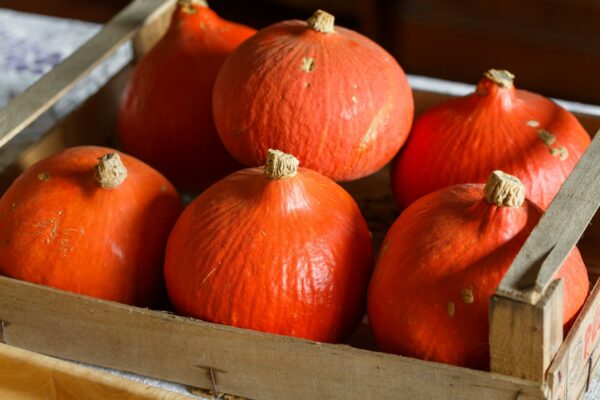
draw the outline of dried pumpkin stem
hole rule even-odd
[[[269,149],[267,153],[267,158],[265,166],[265,174],[267,178],[272,180],[285,179],[293,177],[297,174],[299,160],[290,155],[278,150]]]
[[[208,7],[208,3],[204,0],[178,0],[177,2],[178,6],[184,8],[184,10],[191,11],[194,5],[195,6]]]
[[[484,73],[484,76],[495,83],[504,88],[509,88],[513,87],[513,82],[515,77],[513,74],[506,70],[490,69]]]
[[[525,197],[525,188],[522,182],[517,177],[510,175],[498,170],[491,173],[484,188],[484,195],[487,201],[492,204],[503,207],[519,207],[523,204]]]
[[[124,182],[127,177],[127,170],[118,154],[114,153],[109,153],[99,158],[99,162],[95,168],[95,181],[103,188],[113,189],[119,187]]]
[[[307,21],[308,26],[312,29],[326,34],[334,32],[334,26],[335,18],[333,15],[326,12],[322,10],[317,10]]]

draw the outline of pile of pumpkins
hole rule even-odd
[[[334,24],[334,16],[319,10],[306,21],[284,21],[258,31],[220,18],[201,0],[180,0],[164,37],[137,63],[122,97],[119,126],[123,151],[89,146],[67,149],[35,164],[18,178],[0,200],[0,274],[108,300],[143,306],[157,306],[166,290],[171,303],[179,314],[233,326],[327,342],[345,341],[366,313],[378,346],[383,351],[479,369],[489,369],[488,306],[491,295],[527,237],[589,143],[590,138],[572,115],[545,97],[513,87],[513,76],[505,70],[487,70],[472,94],[436,105],[413,122],[413,96],[404,72],[392,56],[368,38]],[[334,181],[354,180],[377,172],[392,160],[392,191],[400,212],[375,258],[368,227],[353,197]],[[564,323],[572,321],[589,292],[588,277],[579,252],[575,249],[557,274],[565,283]],[[202,193],[184,209],[177,191]]]

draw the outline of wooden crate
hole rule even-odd
[[[588,229],[580,243],[594,287],[585,307],[565,340],[562,336],[562,284],[550,278],[579,238],[598,207],[600,190],[600,138],[592,144],[518,255],[491,302],[490,346],[493,372],[477,371],[373,351],[368,325],[362,324],[347,344],[327,344],[229,327],[177,316],[167,312],[144,309],[90,298],[0,276],[0,342],[40,353],[127,371],[202,388],[216,387],[218,391],[256,399],[390,399],[394,398],[427,399],[553,399],[570,400],[580,398],[600,359],[600,287],[597,283],[600,251],[597,247],[600,230]],[[4,144],[47,109],[95,65],[113,52],[121,44],[132,39],[137,55],[146,52],[164,32],[173,4],[159,0],[136,0],[115,18],[93,39],[0,112],[0,146]],[[111,144],[115,134],[117,101],[131,68],[127,66],[84,104],[60,122],[15,159],[11,166],[0,173],[0,186],[5,189],[19,172],[40,159],[62,148],[79,144]],[[385,170],[374,176],[345,185],[359,201],[377,241],[397,215],[389,191],[388,174]],[[414,90],[418,111],[449,97],[434,90]],[[600,116],[578,114],[589,133],[600,128]]]

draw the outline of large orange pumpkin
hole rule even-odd
[[[212,116],[212,91],[217,74],[226,57],[244,40],[254,34],[255,30],[220,18],[201,0],[180,0],[173,15],[170,26],[164,36],[137,64],[125,89],[119,115],[120,138],[125,151],[155,167],[169,178],[180,189],[194,191],[202,190],[217,180],[241,167],[224,149],[217,133]]]
[[[10,187],[0,200],[0,274],[95,297],[142,306],[154,305],[163,291],[162,264],[167,237],[182,208],[178,195],[171,184],[158,172],[136,159],[108,148],[90,147],[71,148],[38,162],[22,174]]]
[[[403,208],[427,193],[459,183],[484,183],[490,170],[499,169],[516,176],[525,184],[529,198],[541,207],[546,208],[581,156],[590,142],[590,138],[573,115],[549,99],[528,91],[515,89],[512,73],[502,70],[488,70],[479,82],[475,92],[467,96],[447,101],[429,110],[416,119],[407,144],[395,160],[392,175],[393,192],[398,204]]]
[[[488,321],[490,297],[528,236],[541,217],[542,211],[532,202],[524,199],[524,186],[515,178],[498,171],[493,173],[487,185],[463,184],[440,190],[425,196],[415,202],[402,213],[390,229],[383,243],[368,292],[368,315],[377,343],[383,351],[479,369],[489,369]],[[567,325],[574,317],[584,302],[589,289],[587,273],[579,252],[575,247],[555,277],[564,280],[564,320]]]
[[[319,10],[307,21],[285,21],[263,29],[236,49],[224,64],[215,84],[213,107],[217,129],[225,146],[234,157],[247,166],[264,165],[267,148],[277,148],[301,158],[304,167],[315,170],[335,180],[352,180],[368,175],[378,170],[391,160],[407,137],[413,117],[413,98],[404,72],[391,55],[369,39],[351,30],[335,26],[333,16]]]
[[[367,225],[352,197],[333,181],[312,170],[299,168],[297,159],[277,151],[270,151],[266,167],[251,168],[236,172],[210,187],[188,206],[177,222],[169,238],[165,266],[165,274],[169,297],[178,312],[205,320],[234,326],[328,342],[336,342],[348,336],[363,316],[366,291],[373,261],[373,253]]]

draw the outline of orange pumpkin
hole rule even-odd
[[[334,25],[334,16],[318,10],[308,21],[285,21],[263,29],[236,49],[224,64],[216,80],[213,103],[216,126],[224,145],[235,158],[247,166],[264,165],[267,148],[277,148],[301,158],[304,167],[315,170],[335,180],[352,180],[374,173],[390,161],[406,140],[413,117],[413,98],[405,74],[393,57],[371,40],[353,31]]]
[[[479,369],[489,369],[488,319],[489,300],[512,261],[543,213],[533,202],[524,199],[524,185],[514,177],[497,171],[491,175],[486,186],[478,184],[462,184],[434,192],[419,199],[406,209],[393,224],[383,243],[368,294],[368,315],[377,343],[383,351]],[[574,317],[584,302],[589,289],[588,274],[576,247],[555,276],[564,280],[564,320],[567,325]]]
[[[210,187],[188,206],[177,222],[169,238],[165,266],[165,274],[169,297],[178,312],[205,320],[245,328],[327,342],[336,342],[348,336],[363,316],[366,290],[373,262],[373,253],[367,225],[352,197],[333,181],[312,170],[297,167],[299,162],[293,157],[277,151],[270,151],[266,167],[251,168],[236,172]]]
[[[164,287],[162,276],[162,262],[168,234],[182,208],[178,195],[171,184],[159,173],[138,160],[110,149],[90,146],[67,149],[33,165],[14,182],[0,200],[0,273],[7,276],[95,297],[142,306],[155,305]]]
[[[120,139],[125,151],[151,165],[164,174],[181,190],[200,191],[241,166],[224,149],[217,133],[212,116],[212,91],[217,74],[226,57],[244,40],[254,34],[254,29],[221,19],[201,0],[180,0],[173,15],[170,26],[164,36],[137,64],[126,87],[122,100],[119,116]]]
[[[546,208],[570,173],[590,142],[589,136],[573,115],[552,101],[537,94],[514,88],[512,73],[502,70],[488,70],[479,82],[474,93],[464,97],[449,100],[432,108],[416,119],[407,144],[395,160],[392,172],[393,193],[400,207],[406,207],[423,195],[448,186],[461,183],[484,183],[490,170],[497,168],[516,176],[525,184],[529,198],[541,207]]]

